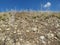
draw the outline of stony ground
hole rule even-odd
[[[50,12],[51,13],[47,13],[45,12],[46,13],[36,12],[15,12],[17,13],[13,12],[9,12],[7,13],[0,13],[0,45],[60,45],[60,13],[52,13]]]

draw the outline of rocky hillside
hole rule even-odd
[[[50,13],[46,12],[7,12],[3,13],[0,13],[0,45],[60,45],[60,13],[48,12]]]

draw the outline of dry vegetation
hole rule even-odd
[[[38,12],[6,12],[4,13],[0,13],[0,45],[60,45],[60,13],[55,13],[49,12],[51,13],[43,12],[44,13]]]

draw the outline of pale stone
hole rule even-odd
[[[45,36],[40,36],[40,39],[44,40],[45,38]]]
[[[48,45],[50,45],[51,41],[48,41]]]
[[[26,41],[24,45],[30,45],[32,44],[28,41]]]
[[[29,30],[26,30],[26,32],[29,32]]]
[[[9,36],[7,39],[8,40],[10,40]]]
[[[42,39],[42,43],[46,44],[47,43],[43,40]]]
[[[16,45],[21,45],[20,42],[17,42]]]
[[[20,32],[19,28],[17,31],[18,32]]]
[[[49,24],[45,23],[46,26]]]
[[[2,38],[2,41],[6,40],[4,39],[6,38]]]
[[[13,45],[13,40],[10,40],[6,42],[6,45]]]
[[[45,44],[47,43],[43,40],[45,40],[45,36],[40,36],[41,41],[44,45]]]
[[[37,29],[36,27],[31,29],[34,31],[38,30]]]
[[[48,38],[54,38],[54,34],[52,33],[47,34],[48,36]]]
[[[5,29],[8,30],[10,30],[10,28]]]
[[[17,25],[15,25],[15,29],[17,29]]]
[[[16,31],[13,32],[16,33]]]
[[[0,29],[1,31],[1,27]]]
[[[5,27],[4,23],[2,26]]]
[[[58,23],[56,26],[56,28],[60,26]]]
[[[21,34],[21,32],[17,33],[20,34]]]
[[[19,40],[22,41],[24,39],[20,38]]]

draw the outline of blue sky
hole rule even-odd
[[[45,10],[47,9],[43,7],[47,2],[50,2],[51,3],[51,7],[50,5],[49,10],[56,11],[60,11],[60,0],[0,0],[0,11],[2,11],[7,9],[11,10],[9,9],[15,9],[16,7],[17,10],[24,9],[30,9],[37,10],[41,10],[41,3],[43,6],[42,7],[43,10]]]

